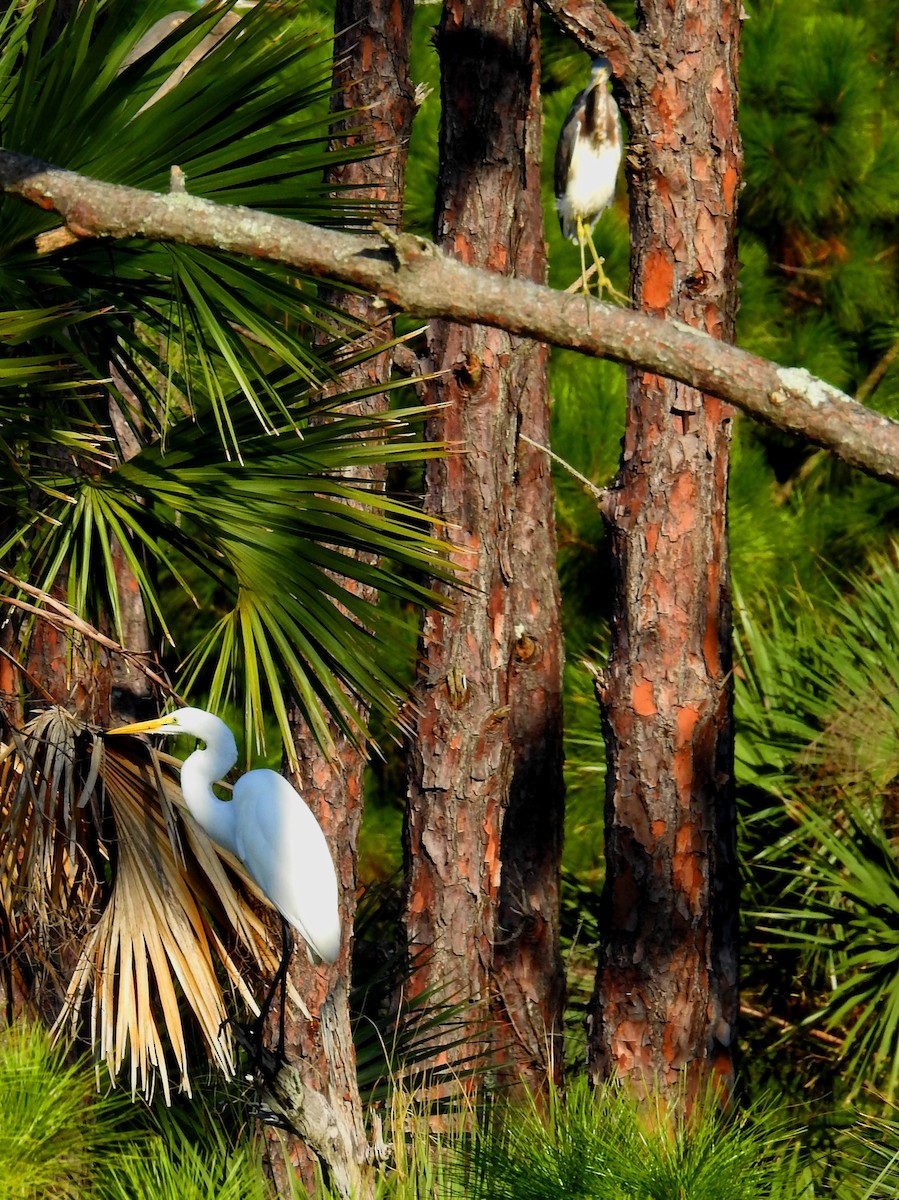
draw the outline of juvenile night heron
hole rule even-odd
[[[580,246],[582,286],[586,294],[585,243],[589,245],[597,271],[600,296],[604,287],[615,293],[593,243],[592,230],[600,216],[612,204],[622,152],[619,109],[608,88],[612,66],[604,56],[594,60],[590,80],[586,88],[575,97],[562,129],[555,160],[555,197],[563,235]]]

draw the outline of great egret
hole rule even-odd
[[[211,785],[225,775],[237,761],[238,753],[233,733],[221,719],[202,709],[187,707],[167,715],[109,730],[109,735],[151,733],[193,736],[205,743],[185,760],[181,768],[181,789],[187,808],[197,822],[216,843],[236,856],[282,917],[283,952],[281,962],[255,1027],[261,1045],[261,1028],[277,988],[281,984],[281,1029],[279,1037],[279,1058],[283,1060],[284,982],[293,946],[292,927],[302,936],[314,961],[335,962],[340,951],[341,937],[336,871],[323,831],[303,799],[283,776],[269,769],[248,771],[234,784],[231,801],[218,798]]]
[[[563,235],[580,246],[582,284],[585,294],[587,290],[584,248],[588,244],[597,269],[600,293],[605,286],[615,295],[619,295],[609,281],[594,245],[592,231],[598,219],[613,202],[622,150],[619,109],[608,89],[612,68],[607,58],[599,57],[594,61],[588,86],[574,98],[562,129],[555,159],[554,186],[557,208]]]

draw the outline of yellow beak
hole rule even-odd
[[[132,734],[147,733],[157,731],[163,726],[171,722],[171,715],[131,724],[106,731],[107,735]]]

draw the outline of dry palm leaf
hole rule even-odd
[[[226,1020],[225,987],[256,1011],[248,979],[273,971],[278,959],[265,924],[247,898],[260,895],[235,858],[215,846],[184,809],[177,778],[178,762],[134,739],[119,739],[108,747],[67,714],[57,708],[44,714],[0,750],[0,897],[9,927],[32,955],[61,912],[68,914],[70,943],[78,950],[54,966],[66,998],[54,1027],[77,1029],[89,1000],[91,1032],[97,1053],[115,1079],[129,1058],[131,1088],[151,1092],[158,1078],[169,1100],[173,1065],[180,1088],[189,1092],[188,1041],[182,1017],[184,1006],[192,1013],[212,1060],[227,1074],[233,1073],[233,1047]]]
[[[178,814],[184,841],[177,837],[175,806],[182,802],[171,762],[135,741],[129,746],[106,747],[102,772],[108,805],[118,835],[113,887],[104,914],[83,947],[79,972],[73,979],[67,997],[72,1014],[79,1012],[88,987],[93,980],[91,1022],[94,1044],[115,1079],[130,1052],[132,1088],[149,1089],[157,1072],[168,1100],[167,1044],[180,1074],[181,1087],[189,1090],[188,1057],[179,999],[191,1009],[214,1062],[228,1075],[234,1068],[223,993],[216,965],[252,1009],[256,1007],[240,966],[212,928],[207,910],[269,971],[277,964],[264,925],[236,888],[225,862],[244,888],[254,889],[237,861],[219,849],[185,812]]]

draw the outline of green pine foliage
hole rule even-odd
[[[899,1156],[899,1125],[894,1108],[845,1125],[826,1158],[792,1109],[771,1102],[726,1111],[711,1097],[674,1117],[654,1096],[641,1101],[612,1085],[594,1091],[582,1076],[562,1094],[497,1102],[478,1113],[463,1103],[438,1110],[397,1084],[382,1111],[390,1155],[377,1171],[376,1196],[386,1200],[625,1200],[882,1200],[895,1194]],[[0,1200],[262,1200],[269,1194],[259,1140],[237,1116],[245,1109],[217,1085],[187,1104],[132,1106],[121,1093],[97,1094],[93,1068],[84,1061],[73,1062],[38,1029],[19,1025],[0,1037],[0,1090],[6,1107],[0,1137]],[[323,1185],[316,1194],[323,1200],[334,1194]]]
[[[39,1028],[23,1025],[6,1028],[0,1035],[0,1095],[3,1099],[3,1120],[0,1126],[0,1200],[76,1200],[89,1193],[98,1157],[110,1154],[116,1142],[125,1111],[121,1100],[97,1099],[94,1073],[83,1065],[68,1065],[63,1050],[51,1047],[46,1034]]]
[[[745,151],[745,188],[741,202],[741,236],[744,246],[763,246],[780,301],[780,337],[790,339],[789,327],[818,315],[830,318],[808,341],[809,362],[790,361],[811,367],[816,347],[835,337],[843,352],[844,379],[831,380],[854,391],[879,358],[872,343],[895,316],[897,284],[892,228],[899,211],[899,128],[896,123],[895,45],[892,34],[881,41],[891,13],[894,28],[898,10],[895,3],[846,6],[838,2],[765,0],[753,5],[746,29],[741,80],[741,122]],[[753,324],[743,323],[749,336]]]
[[[564,1096],[554,1091],[540,1101],[532,1100],[495,1113],[491,1123],[483,1125],[467,1168],[463,1194],[473,1200],[543,1200],[548,1197],[565,1197],[569,1200],[764,1200],[776,1195],[798,1195],[794,1187],[796,1164],[783,1156],[787,1139],[793,1132],[779,1115],[760,1109],[725,1115],[711,1095],[694,1107],[690,1117],[672,1114],[656,1097],[640,1100],[613,1084],[595,1090],[582,1076],[569,1086]]]
[[[42,1028],[23,1024],[7,1028],[0,1037],[0,1094],[3,1098],[4,1118],[0,1131],[0,1200],[265,1200],[268,1191],[258,1148],[247,1136],[248,1130],[233,1129],[221,1112],[199,1101],[175,1114],[164,1108],[131,1105],[125,1092],[98,1093],[94,1069],[85,1060],[70,1060],[63,1045],[53,1046]]]
[[[758,0],[744,26],[740,119],[745,151],[745,185],[740,204],[741,304],[738,339],[749,349],[789,365],[801,366],[890,415],[896,414],[899,379],[896,363],[899,280],[894,231],[899,208],[899,93],[895,80],[895,29],[899,8],[895,2],[846,5],[836,0]],[[852,472],[796,440],[761,430],[745,419],[738,422],[731,509],[734,572],[747,597],[770,588],[782,593],[797,579],[807,592],[837,572],[855,567],[882,544],[883,524],[896,527],[896,493]]]

